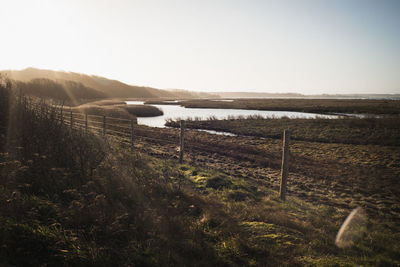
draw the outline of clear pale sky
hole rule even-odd
[[[0,69],[22,69],[28,67],[70,71],[98,75],[136,85],[143,85],[166,89],[175,88],[203,91],[232,91],[326,93],[400,93],[400,0],[281,0],[277,1],[257,0],[179,0],[47,0],[0,0],[0,26],[1,31],[0,48]]]

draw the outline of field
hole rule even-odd
[[[71,129],[57,120],[57,110],[51,109],[46,115],[30,108],[23,100],[21,104],[10,102],[11,117],[2,112],[0,122],[8,128],[0,128],[0,204],[0,265],[30,266],[42,264],[68,266],[190,266],[350,266],[354,265],[375,266],[395,266],[400,264],[399,230],[400,214],[399,196],[400,152],[397,145],[355,144],[293,140],[291,144],[290,169],[287,201],[281,202],[278,194],[281,154],[281,139],[240,136],[234,137],[220,136],[188,129],[185,136],[185,164],[177,163],[178,129],[158,129],[137,125],[134,129],[134,148],[132,152],[128,138],[125,143],[111,135],[104,137]],[[352,246],[338,249],[334,242],[338,229],[351,210],[360,206],[365,210],[369,222],[355,234]],[[241,121],[242,125],[252,121]]]
[[[237,118],[221,120],[212,119],[204,120],[186,120],[186,127],[194,129],[204,129],[234,133],[238,135],[259,137],[277,139],[281,139],[284,130],[290,130],[292,138],[296,140],[326,143],[355,144],[400,146],[400,132],[399,128],[400,122],[400,117],[368,118],[360,118],[348,117],[337,119],[325,119],[321,118],[313,119],[291,119],[287,118],[277,119],[272,118],[268,119],[256,116],[247,118]],[[179,122],[170,120],[165,125],[178,128]]]
[[[285,111],[307,112],[311,113],[328,114],[336,113],[377,114],[396,115],[400,114],[400,101],[394,100],[373,100],[351,99],[278,99],[235,99],[232,101],[198,100],[190,100],[180,101],[179,104],[188,108],[212,108],[227,109],[231,108],[238,109],[264,110]],[[158,101],[148,101],[147,104],[156,103],[165,103]]]
[[[188,128],[198,128],[228,131],[248,137],[226,137],[220,136],[211,138],[215,140],[202,143],[215,149],[220,147],[229,148],[231,152],[225,152],[232,157],[246,157],[260,167],[267,166],[279,170],[280,164],[281,137],[283,129],[290,129],[292,138],[291,145],[291,165],[293,193],[313,201],[332,202],[334,206],[364,205],[374,212],[381,210],[387,215],[399,219],[399,204],[400,198],[399,182],[397,178],[400,173],[400,148],[399,144],[400,131],[397,117],[389,119],[354,119],[332,120],[320,119],[316,120],[298,119],[270,119],[189,121],[185,123]],[[178,123],[169,122],[172,127]]]
[[[400,147],[395,145],[357,144],[348,144],[293,140],[291,144],[290,171],[288,186],[290,196],[310,204],[317,209],[326,209],[337,212],[348,212],[352,209],[361,206],[366,210],[369,218],[369,231],[373,232],[375,227],[386,227],[392,234],[399,233],[400,219],[400,185],[397,178],[400,174]],[[242,179],[256,188],[268,188],[275,192],[279,189],[281,150],[281,140],[274,138],[230,137],[213,135],[187,130],[186,136],[187,160],[193,165],[220,171],[229,176]],[[164,158],[176,156],[175,145],[170,145],[169,149],[148,143],[143,146],[150,154]],[[153,132],[151,136],[156,136],[161,140],[170,140],[178,134],[172,130],[166,129]],[[226,199],[230,200],[236,196],[240,200],[247,200],[249,193],[241,191],[227,193]],[[372,247],[372,243],[366,246]]]

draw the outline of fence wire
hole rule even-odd
[[[131,120],[106,116],[85,114],[83,113],[73,112],[67,109],[63,109],[59,108],[59,111],[55,117],[60,123],[76,130],[81,130],[92,133],[99,136],[113,137],[115,141],[125,144],[130,144],[131,148],[135,146],[135,141],[139,138],[152,143],[172,145],[179,147],[180,142],[180,138],[179,134],[164,133],[160,134],[168,137],[163,139],[152,136],[150,135],[156,135],[155,130],[150,130],[136,127],[138,125]],[[206,151],[221,154],[221,146],[217,144],[210,146],[200,144],[195,135],[193,139],[189,138],[185,138],[185,148],[192,150]],[[50,110],[57,110],[57,107],[51,107],[43,108],[45,105],[38,103],[31,103],[31,107],[37,112],[45,116],[48,116]]]

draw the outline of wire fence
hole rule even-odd
[[[137,124],[136,120],[132,120],[107,116],[93,115],[76,112],[66,109],[59,108],[56,113],[57,114],[56,118],[60,124],[63,124],[75,129],[79,129],[101,135],[113,137],[124,137],[124,143],[128,141],[132,143],[132,147],[134,147],[134,143],[137,138],[141,138],[145,140],[159,144],[167,144],[180,146],[181,142],[181,135],[185,135],[185,129],[180,131],[181,133],[177,130],[173,132],[162,132],[159,128],[141,127]],[[196,135],[192,133],[186,136],[185,144],[188,148],[218,152],[222,152],[217,147],[213,148],[208,145],[203,145]],[[40,113],[46,113],[46,110],[40,109],[43,105],[38,104],[33,104]],[[220,148],[223,145],[219,145]]]
[[[137,127],[137,120],[131,119],[118,118],[109,116],[94,115],[76,112],[68,109],[58,108],[54,108],[55,112],[51,112],[52,107],[44,108],[44,105],[37,103],[30,103],[32,108],[41,115],[46,116],[54,116],[54,119],[59,123],[68,126],[72,129],[77,129],[103,136],[118,137],[117,140],[124,142],[130,142],[133,149],[134,147],[134,141],[139,137],[151,141],[155,141],[159,143],[171,144],[178,145],[180,136],[169,134],[163,135],[169,138],[167,139],[163,138],[163,139],[154,137],[155,130],[146,129]]]
[[[40,103],[32,103],[31,105],[39,112],[52,114],[56,113],[55,119],[61,124],[63,124],[75,129],[80,129],[89,132],[97,133],[106,136],[111,136],[123,137],[130,140],[123,140],[126,141],[132,142],[139,137],[147,140],[165,144],[171,144],[179,146],[181,142],[181,135],[185,135],[185,127],[181,126],[182,131],[177,130],[172,132],[170,131],[164,132],[157,128],[142,126],[142,127],[138,125],[136,120],[119,118],[108,116],[93,115],[76,112],[66,108],[57,108],[57,112],[50,112],[51,108],[46,111]],[[194,141],[192,142],[185,142],[185,146],[197,149],[206,149],[208,151],[213,149],[207,144],[203,145],[197,137],[197,134],[192,132],[186,136],[186,141]],[[209,138],[208,143],[212,142]],[[219,151],[216,147],[215,152]],[[222,143],[218,146],[221,147]]]
[[[181,130],[171,131],[162,131],[158,128],[154,128],[137,125],[137,121],[132,119],[117,118],[109,116],[92,115],[76,112],[66,108],[54,108],[55,112],[50,112],[53,107],[46,107],[39,103],[31,103],[32,107],[41,114],[47,115],[52,114],[59,123],[74,129],[78,129],[86,132],[90,132],[100,136],[108,137],[112,137],[117,141],[125,144],[129,143],[132,149],[134,149],[138,139],[148,142],[160,145],[168,145],[175,146],[179,154],[180,161],[183,162],[183,155],[185,148],[193,150],[197,150],[220,154],[225,154],[222,148],[228,148],[221,144],[216,144],[210,145],[211,140],[205,144],[193,133],[187,134],[185,139],[185,127],[181,124]],[[251,149],[242,147],[241,150],[251,151]]]
[[[31,108],[41,116],[46,116],[71,129],[78,130],[104,137],[111,137],[116,141],[125,145],[129,145],[132,150],[135,150],[135,143],[139,138],[145,141],[161,145],[170,145],[178,147],[179,157],[180,163],[183,163],[185,147],[192,149],[214,153],[227,155],[232,154],[232,148],[242,150],[253,155],[260,153],[253,148],[245,147],[230,142],[229,147],[225,144],[202,144],[200,140],[196,140],[196,135],[192,134],[190,140],[185,140],[185,125],[183,120],[181,120],[180,131],[161,132],[158,128],[151,129],[148,127],[138,127],[137,120],[87,114],[72,111],[72,109],[66,109],[50,105],[44,105],[41,103],[30,102]],[[285,131],[283,143],[282,155],[281,180],[281,197],[284,201],[286,193],[286,179],[288,170],[289,146],[289,141],[290,135],[288,131]]]

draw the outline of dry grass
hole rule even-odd
[[[331,143],[354,144],[370,144],[396,146],[400,145],[400,131],[398,125],[400,125],[400,117],[366,118],[356,118],[324,119],[320,118],[316,119],[291,119],[287,118],[277,119],[268,119],[257,117],[246,118],[236,118],[221,120],[212,119],[204,120],[187,120],[186,127],[196,129],[205,129],[218,131],[229,132],[239,135],[281,139],[283,130],[290,129],[292,139],[305,141]],[[171,121],[166,122],[166,126],[179,127],[179,121]]]
[[[108,116],[118,118],[130,119],[134,119],[137,117],[150,117],[162,115],[162,111],[157,108],[153,106],[145,105],[128,105],[123,102],[116,100],[102,100],[104,101],[99,101],[87,103],[73,108],[71,109],[74,111],[91,115]]]
[[[180,104],[188,108],[213,108],[226,109],[230,108],[239,109],[264,110],[289,111],[293,111],[315,113],[342,113],[375,114],[387,114],[396,115],[400,114],[400,100],[376,100],[348,99],[344,100],[336,99],[236,99],[231,102],[220,102],[208,100],[198,100],[182,101]]]
[[[123,105],[127,103],[124,101],[113,99],[106,99],[104,100],[95,101],[91,102],[90,102],[86,104],[99,106],[116,105]]]
[[[94,115],[111,117],[127,119],[136,119],[136,117],[128,112],[124,109],[119,107],[112,106],[101,106],[88,104],[84,104],[77,107],[75,107],[71,109],[72,111],[86,114],[90,115]]]
[[[122,107],[131,114],[133,114],[138,117],[151,117],[163,115],[163,112],[159,109],[156,107],[149,105],[126,105]]]

